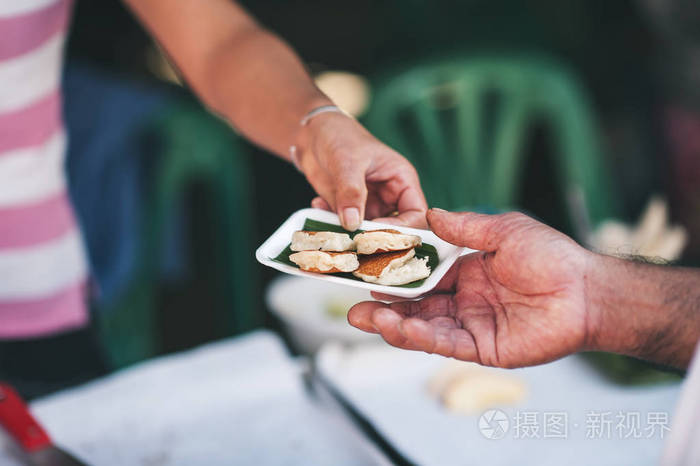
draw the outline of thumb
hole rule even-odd
[[[496,251],[501,243],[507,236],[511,232],[526,220],[531,220],[526,216],[517,212],[495,215],[490,215],[467,212],[454,213],[439,209],[430,209],[427,214],[427,219],[432,231],[445,241],[460,246],[468,247],[472,249],[490,252]]]
[[[367,190],[364,171],[350,168],[336,172],[335,177],[336,186],[335,197],[335,205],[342,224],[344,228],[350,231],[354,231],[358,229],[364,217],[367,197]]]

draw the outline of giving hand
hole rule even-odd
[[[344,227],[352,231],[358,228],[364,217],[382,222],[424,228],[427,206],[415,168],[403,157],[376,139],[355,120],[339,113],[324,113],[313,118],[304,129],[297,163],[319,196],[312,201],[312,206],[337,212]]]

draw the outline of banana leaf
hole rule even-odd
[[[353,239],[356,234],[363,232],[363,230],[359,230],[352,232],[346,230],[340,226],[314,220],[306,218],[303,229],[306,231],[328,231],[340,233],[348,233]],[[424,242],[421,246],[415,248],[415,257],[422,258],[428,257],[428,265],[433,272],[439,263],[439,257],[435,247]],[[291,242],[278,256],[272,259],[278,262],[295,267],[299,267],[288,258],[294,251],[291,250]],[[421,279],[411,283],[399,286],[407,288],[413,288],[421,286],[425,279]],[[338,273],[333,275],[338,276],[357,281],[363,281],[356,277],[350,273]]]

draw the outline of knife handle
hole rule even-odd
[[[46,432],[35,419],[31,414],[27,406],[17,392],[10,385],[0,382],[0,423],[21,447],[28,452],[33,452],[52,445],[52,441]]]

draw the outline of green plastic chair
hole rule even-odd
[[[217,277],[221,277],[222,309],[206,310],[216,313],[217,326],[222,335],[230,335],[251,329],[261,324],[261,319],[255,299],[259,282],[253,258],[254,242],[254,221],[252,213],[252,174],[247,162],[245,149],[229,127],[194,104],[180,103],[160,114],[151,129],[160,142],[158,150],[153,159],[152,189],[148,194],[144,234],[140,264],[128,289],[113,309],[102,310],[99,322],[107,351],[113,365],[117,368],[160,354],[162,350],[156,310],[157,271],[161,253],[161,245],[168,219],[180,200],[180,195],[195,183],[203,183],[212,190],[210,200],[218,214],[218,222],[212,228],[216,235],[213,246],[220,254],[216,261]],[[193,308],[192,318],[196,319],[198,310]]]
[[[372,132],[411,160],[418,170],[429,204],[451,209],[476,208],[491,210],[507,210],[518,206],[516,196],[523,173],[524,141],[534,122],[542,123],[552,135],[555,146],[557,172],[562,192],[568,202],[577,235],[584,239],[592,226],[614,215],[617,211],[602,158],[599,137],[590,105],[576,77],[555,62],[533,57],[475,57],[417,66],[379,83],[365,123]]]

